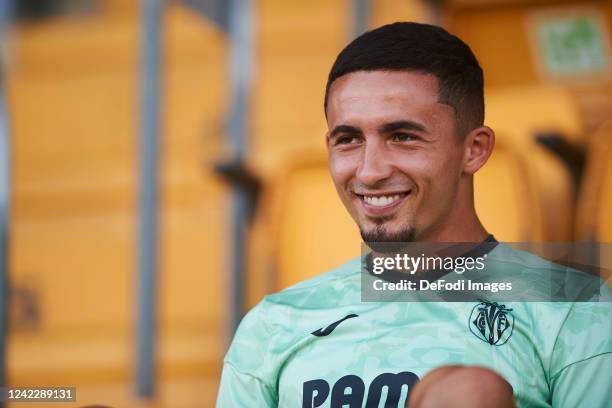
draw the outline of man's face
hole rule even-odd
[[[425,240],[439,232],[452,212],[462,176],[465,150],[462,142],[456,134],[455,113],[452,107],[438,102],[438,82],[435,76],[416,72],[358,71],[341,77],[334,81],[328,97],[327,114],[328,129],[327,140],[330,171],[336,188],[346,208],[357,223],[365,242],[388,242]]]

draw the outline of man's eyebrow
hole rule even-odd
[[[362,132],[359,128],[349,125],[338,125],[331,131],[329,137],[333,138],[342,133],[349,134],[361,134]]]
[[[422,125],[416,122],[408,120],[403,120],[387,123],[379,127],[379,133],[388,133],[393,132],[399,130],[410,130],[417,131],[426,132],[426,128]]]

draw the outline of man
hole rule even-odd
[[[516,303],[502,305],[492,302],[362,302],[362,258],[265,298],[243,320],[226,357],[217,407],[389,407],[449,407],[574,406],[604,407],[612,401],[612,385],[607,374],[612,366],[612,314],[608,303],[600,303],[596,314],[591,303]],[[496,242],[481,224],[474,209],[473,174],[485,164],[494,146],[494,132],[484,125],[483,73],[467,44],[438,27],[413,23],[394,23],[363,34],[341,51],[331,70],[326,90],[325,105],[330,172],[343,204],[358,225],[364,241],[372,246],[379,242],[447,242],[485,243],[475,249],[480,254],[528,269],[537,261]]]

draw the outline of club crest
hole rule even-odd
[[[511,309],[506,308],[505,305],[500,305],[495,302],[482,301],[472,309],[468,323],[470,331],[478,338],[491,345],[500,346],[506,343],[512,335],[514,327],[514,317]]]

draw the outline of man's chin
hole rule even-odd
[[[413,227],[408,227],[395,231],[389,231],[383,226],[375,226],[377,227],[366,229],[360,228],[361,236],[363,240],[373,251],[381,253],[396,252],[403,248],[406,243],[414,242],[416,233]]]

